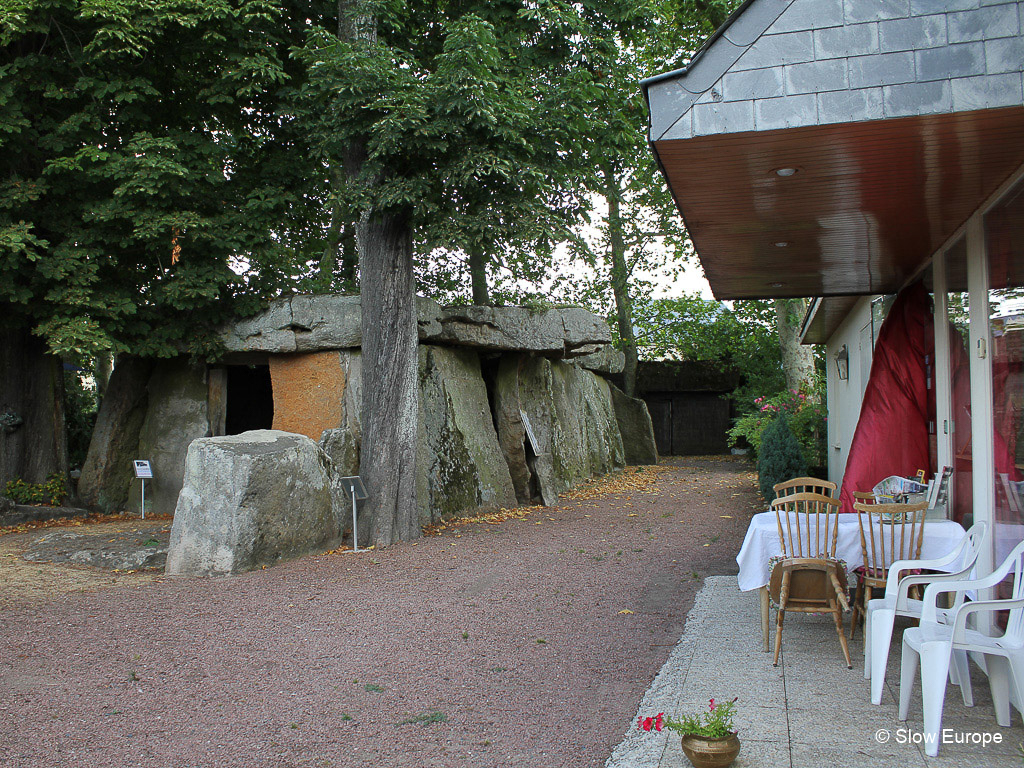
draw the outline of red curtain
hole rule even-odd
[[[930,414],[934,414],[934,391],[927,388],[926,360],[934,357],[933,321],[930,295],[919,281],[902,291],[895,300],[879,331],[869,379],[864,393],[859,420],[852,441],[840,494],[844,512],[854,512],[852,492],[866,492],[884,478],[893,475],[913,477],[920,468],[930,474],[929,427]]]

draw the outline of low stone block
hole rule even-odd
[[[257,430],[238,435],[196,439],[190,444],[185,464],[185,479],[174,515],[166,569],[167,574],[199,576],[240,573],[327,548],[340,540],[343,506],[332,486],[335,471],[327,455],[309,437],[272,430]]]

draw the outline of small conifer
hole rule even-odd
[[[775,484],[808,474],[807,467],[799,444],[784,417],[778,417],[764,431],[757,463],[761,493],[765,500],[771,502],[775,497],[773,488]]]

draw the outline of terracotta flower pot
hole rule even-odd
[[[682,749],[695,768],[724,768],[732,764],[740,750],[740,741],[734,733],[724,737],[712,738],[689,734],[682,737]]]

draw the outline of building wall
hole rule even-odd
[[[877,329],[872,330],[871,309],[873,297],[867,296],[860,299],[826,344],[827,374],[826,386],[827,392],[828,479],[837,484],[841,483],[844,474],[850,446],[859,417],[864,390],[868,381],[873,353],[873,335],[877,337]],[[849,379],[839,380],[835,358],[845,344],[849,359]]]

